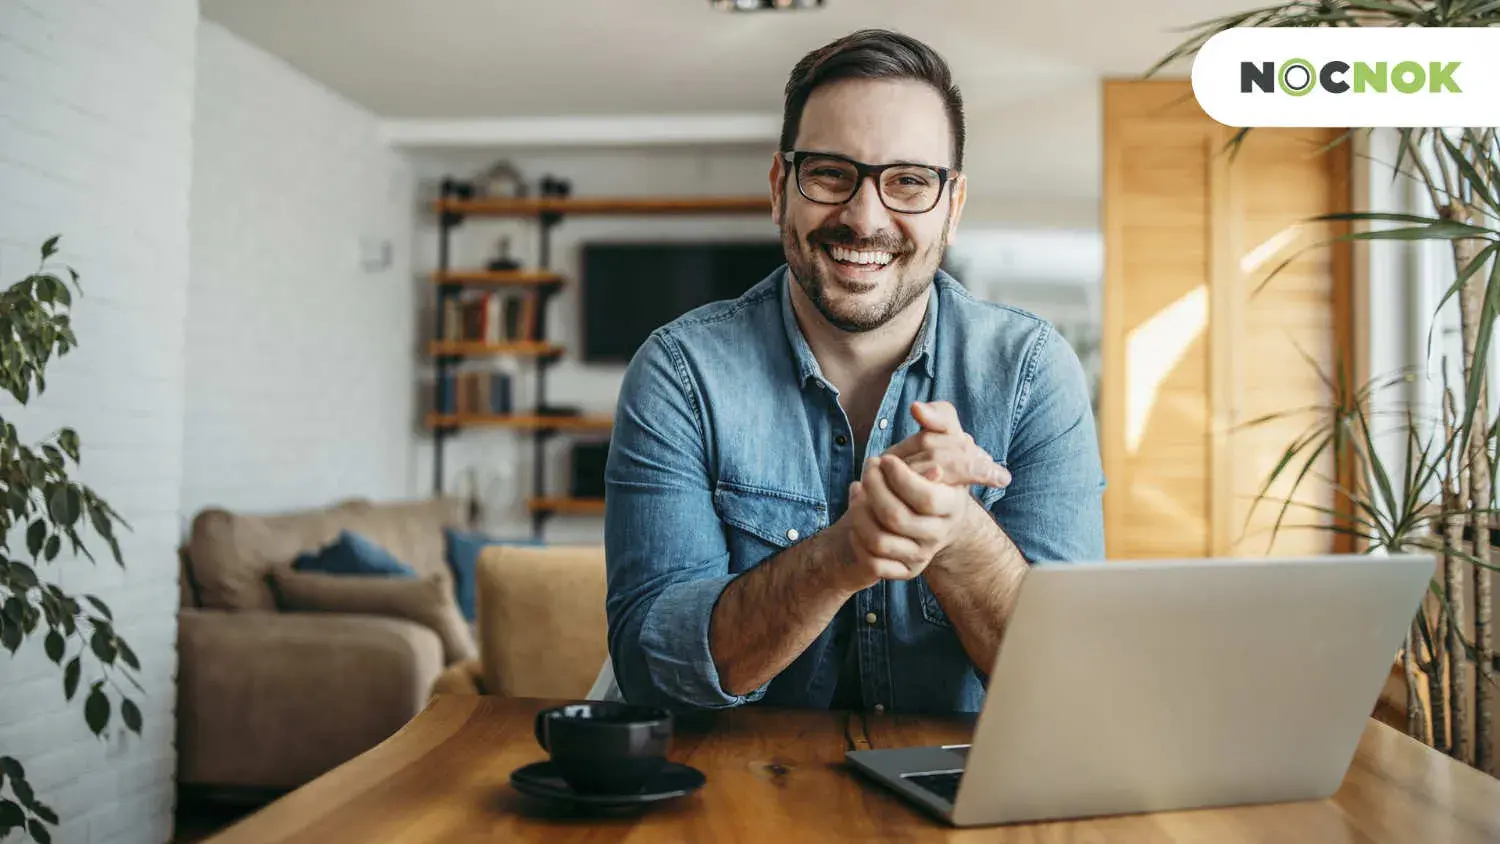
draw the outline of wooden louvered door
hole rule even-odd
[[[1236,131],[1215,122],[1198,109],[1187,81],[1113,81],[1105,83],[1104,223],[1106,259],[1103,374],[1100,433],[1108,484],[1105,500],[1108,554],[1112,558],[1156,558],[1325,552],[1341,545],[1326,530],[1284,530],[1271,548],[1269,529],[1280,508],[1261,504],[1249,522],[1251,503],[1288,444],[1314,420],[1312,414],[1247,429],[1245,423],[1268,414],[1329,403],[1331,396],[1317,369],[1331,372],[1351,353],[1348,246],[1298,251],[1337,233],[1336,224],[1309,224],[1309,217],[1348,209],[1348,155],[1344,146],[1323,149],[1340,134],[1335,130],[1253,130],[1233,160],[1224,149]],[[1337,506],[1331,482],[1305,481],[1299,500],[1322,507]],[[1326,516],[1295,507],[1284,524],[1326,523]],[[1296,253],[1296,259],[1259,291],[1270,271]],[[1270,493],[1285,496],[1285,483]]]

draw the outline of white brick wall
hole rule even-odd
[[[414,291],[419,284],[410,267],[412,177],[403,156],[379,142],[375,117],[314,83],[272,55],[207,21],[200,25],[194,143],[182,516],[185,522],[206,505],[245,510],[273,510],[318,505],[344,496],[401,497],[415,491],[410,473],[415,427]],[[361,238],[392,241],[392,264],[368,273],[360,265]]]
[[[124,515],[133,528],[121,541],[127,569],[63,557],[45,570],[71,590],[98,594],[114,608],[119,628],[141,658],[145,731],[100,742],[84,727],[80,697],[64,709],[60,672],[46,660],[36,639],[14,659],[0,652],[0,752],[19,755],[43,798],[63,819],[55,842],[162,842],[171,835],[175,689],[176,557],[182,464],[183,322],[187,302],[188,208],[192,150],[191,125],[197,4],[191,0],[162,0],[141,4],[103,4],[74,0],[0,0],[0,283],[9,285],[34,268],[38,246],[50,234],[63,234],[61,256],[81,273],[85,295],[76,303],[75,324],[81,348],[51,366],[46,396],[23,409],[6,400],[0,412],[32,440],[66,424],[78,429],[83,443],[82,481],[91,485]],[[85,685],[94,678],[86,660]]]

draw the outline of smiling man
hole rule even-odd
[[[1088,390],[1077,356],[1049,324],[1033,314],[973,299],[939,267],[964,209],[965,192],[963,103],[944,60],[922,42],[887,31],[861,31],[821,48],[797,63],[787,84],[780,150],[771,163],[770,188],[788,263],[738,299],[702,307],[655,331],[631,361],[621,393],[606,474],[609,646],[618,687],[627,700],[679,708],[721,708],[749,703],[916,712],[976,711],[1014,598],[1029,563],[1102,558],[1101,470]]]

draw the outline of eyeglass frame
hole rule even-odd
[[[868,178],[875,177],[877,196],[885,208],[892,213],[914,215],[930,213],[939,204],[945,188],[955,180],[956,168],[944,167],[924,163],[900,161],[884,164],[868,164],[837,153],[806,150],[783,150],[778,154],[790,168],[792,181],[796,184],[799,194],[812,203],[830,207],[843,205],[853,200]],[[886,170],[901,167],[920,167],[936,172],[940,180],[932,205],[921,211],[898,210],[890,207],[880,186],[879,176]],[[843,200],[836,202],[819,201],[808,196],[800,183],[800,163],[810,157],[832,158],[855,167],[857,179],[853,191]]]

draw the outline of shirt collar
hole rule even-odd
[[[791,345],[798,368],[799,384],[805,386],[810,379],[823,380],[820,367],[797,323],[791,299],[790,289],[792,282],[790,268],[784,268],[780,285],[783,324]],[[935,348],[940,297],[938,291],[940,284],[950,278],[941,268],[929,289],[928,306],[916,339],[908,356],[902,364],[903,369],[919,363],[927,377],[935,377]]]

